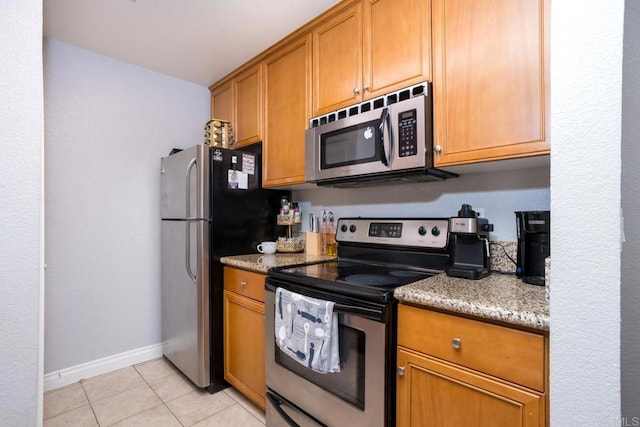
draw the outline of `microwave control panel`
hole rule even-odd
[[[398,146],[399,144],[398,153],[399,157],[417,156],[417,112],[415,108],[411,110],[405,111],[398,113],[398,131],[399,139]]]

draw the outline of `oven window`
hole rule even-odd
[[[339,338],[340,372],[323,374],[315,372],[305,367],[282,352],[276,344],[275,349],[275,362],[331,393],[339,397],[360,409],[364,410],[365,386],[365,333],[361,330],[353,328],[343,323],[343,315],[339,314]]]
[[[323,134],[320,139],[320,145],[321,169],[327,169],[354,164],[375,162],[380,160],[379,145],[378,141],[381,136],[378,128],[379,120],[375,120]]]

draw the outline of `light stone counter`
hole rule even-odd
[[[292,265],[315,262],[332,258],[321,255],[308,255],[304,253],[278,253],[271,255],[258,254],[254,254],[231,256],[222,257],[219,261],[223,264],[243,269],[266,274],[271,267],[282,267]]]
[[[394,295],[399,301],[423,306],[427,308],[435,308],[485,319],[493,320],[549,332],[549,312],[548,303],[545,297],[545,286],[528,285],[512,275],[494,273],[489,276],[479,280],[471,280],[449,277],[443,273],[396,289]]]

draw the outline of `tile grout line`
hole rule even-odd
[[[48,391],[43,393],[43,399],[48,394],[62,392],[64,388],[69,388],[77,384],[82,389],[83,393],[87,399],[87,403],[89,403],[89,400],[80,383],[80,381],[73,383],[59,389],[53,390]],[[72,407],[60,413],[54,415],[44,419],[44,412],[43,415],[43,422],[70,412],[86,406],[86,404],[82,404],[76,407]]]
[[[100,423],[95,412],[93,405],[90,398],[89,397],[83,383],[84,380],[80,379],[78,382],[86,398],[91,410],[97,425],[100,427]]]
[[[158,398],[160,401],[171,414],[178,422],[181,426],[186,427],[173,411],[171,409],[167,404],[158,394],[155,390],[147,380],[137,368],[136,365],[131,366],[136,370],[137,373],[141,376],[143,380],[149,387],[152,391]],[[165,376],[167,377],[171,375],[170,374]],[[158,379],[161,379],[166,377],[162,377]],[[149,363],[150,361],[146,362],[143,363]],[[159,360],[161,359],[157,359],[155,360]],[[170,399],[173,400],[175,399]]]
[[[233,404],[200,420],[196,421],[189,425],[194,425],[220,413],[236,405],[240,407],[261,423],[262,420],[242,404],[243,402],[252,403],[246,397],[242,396],[232,396],[224,389],[219,391],[229,398]],[[190,393],[180,396],[175,397],[166,402],[159,395],[147,379],[143,376],[141,371],[137,369],[137,365],[141,365],[149,362],[144,362],[139,364],[131,366],[141,378],[144,384],[148,386],[161,403],[181,426],[185,427],[189,427],[180,420],[167,404],[169,402],[180,398]],[[108,427],[101,424],[96,414],[92,400],[90,399],[84,384],[88,379],[82,379],[74,383],[80,386],[94,417],[96,424],[100,427]],[[132,418],[161,405],[157,405],[123,419],[109,425],[120,423]],[[85,405],[81,405],[80,407],[71,409],[60,414],[56,415],[56,417],[77,409]],[[162,377],[156,378],[157,381],[171,376],[173,374],[168,374]],[[132,388],[130,388],[114,395],[126,392]],[[195,390],[191,392],[196,392],[199,390]],[[239,397],[241,400],[235,400]],[[133,385],[133,388],[138,387]]]
[[[136,367],[138,365],[134,365],[132,366],[147,384],[162,403],[176,419],[183,427],[191,427],[185,425],[177,416],[171,409],[167,404],[157,393],[142,374]],[[203,421],[210,417],[214,416],[219,413],[234,406],[234,405],[238,405],[259,421],[261,421],[248,410],[241,405],[239,401],[237,401],[231,396],[225,392],[226,389],[218,391],[225,394],[235,404],[228,406],[230,407],[225,408],[191,424],[194,425]],[[175,397],[168,401],[172,401],[180,398],[186,396],[186,394],[184,395]],[[171,374],[164,376],[158,379],[161,379],[170,376]],[[138,364],[139,365],[150,362],[151,361],[145,362]],[[181,375],[178,371],[176,374]],[[194,392],[194,391],[187,393],[188,394]]]
[[[266,425],[266,419],[264,423],[263,422],[259,417],[258,417],[250,410],[243,405],[241,404],[245,402],[251,405],[253,405],[257,407],[255,408],[262,409],[254,403],[247,397],[243,395],[236,389],[232,386],[231,386],[226,389],[222,390],[224,391],[230,388],[232,388],[242,395],[241,400],[237,400],[229,394],[227,392],[227,396],[231,398],[234,402],[255,418],[261,423]]]
[[[252,411],[250,411],[242,406],[243,405],[239,405],[244,409],[252,416],[261,423],[261,424],[266,425],[266,419],[264,423],[263,423],[262,419],[258,418]]]

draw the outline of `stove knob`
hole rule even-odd
[[[439,227],[435,226],[431,229],[431,234],[434,236],[438,236],[440,235],[440,231]]]
[[[427,234],[427,231],[425,227],[424,226],[420,226],[418,230],[419,235],[423,236]]]
[[[356,231],[356,226],[352,224],[349,228],[349,231],[353,233],[354,232]]]
[[[346,224],[342,224],[340,228],[341,232],[345,233],[347,230],[347,226]]]

